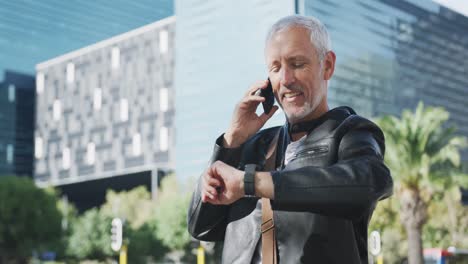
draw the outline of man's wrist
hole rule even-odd
[[[245,166],[243,182],[244,188],[243,187],[244,192],[244,196],[255,196],[255,183],[256,165],[254,164],[247,164]]]
[[[228,131],[223,135],[223,147],[230,148],[236,148],[242,145],[244,141],[241,138],[239,141],[239,137],[235,135]]]
[[[261,197],[270,199],[274,199],[274,185],[272,177],[272,174],[269,172],[262,171],[260,172],[256,172],[255,175],[255,194],[257,197]]]

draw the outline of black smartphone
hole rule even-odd
[[[268,84],[267,88],[263,89],[261,89],[260,96],[264,97],[266,100],[263,102],[262,103],[265,115],[266,114],[268,114],[271,110],[274,104],[275,99],[274,94],[272,88],[271,82],[268,77]]]

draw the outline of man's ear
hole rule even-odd
[[[334,72],[335,67],[336,57],[335,53],[332,51],[328,51],[325,55],[323,62],[323,76],[324,80],[330,80]]]

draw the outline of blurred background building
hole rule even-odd
[[[0,177],[3,175],[10,175],[27,176],[32,177],[33,171],[33,146],[34,128],[35,106],[35,81],[34,76],[13,71],[5,71],[3,80],[0,84]]]
[[[36,66],[37,115],[35,137],[35,156],[36,160],[34,178],[39,186],[58,186],[79,208],[95,206],[104,200],[106,189],[122,190],[145,184],[151,190],[155,190],[158,177],[162,172],[174,170],[174,90],[173,79],[174,57],[174,16],[159,21],[41,63]]]
[[[35,74],[35,64],[117,35],[170,16],[175,14],[173,0],[140,0],[136,1],[116,0],[111,2],[99,1],[62,1],[58,0],[36,1],[6,1],[1,1],[0,14],[0,51],[0,72],[10,69],[31,74]]]
[[[176,77],[177,174],[182,178],[199,175],[206,164],[216,138],[228,128],[234,106],[247,88],[257,80],[266,79],[267,75],[263,54],[264,40],[269,26],[280,17],[294,13],[315,16],[325,23],[331,36],[332,48],[337,55],[336,71],[329,87],[329,97],[330,107],[341,105],[351,106],[360,114],[369,118],[385,114],[399,115],[404,108],[414,108],[420,99],[428,105],[445,107],[451,114],[450,123],[457,126],[460,133],[468,137],[468,107],[466,109],[468,80],[468,21],[467,17],[428,0],[374,0],[368,1],[352,0],[348,1],[330,0],[264,1],[226,2],[186,0],[176,2],[177,23],[176,28]],[[284,119],[280,112],[267,125],[281,125]],[[198,133],[187,133],[187,131],[201,131]],[[468,161],[468,152],[463,157]]]

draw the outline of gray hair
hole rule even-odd
[[[274,24],[273,24],[268,33],[266,39],[266,45],[275,34],[281,31],[294,27],[300,27],[304,28],[309,31],[310,39],[312,44],[316,49],[320,61],[323,60],[327,52],[331,50],[331,41],[326,28],[317,18],[298,15],[285,16],[287,17],[282,18]]]

